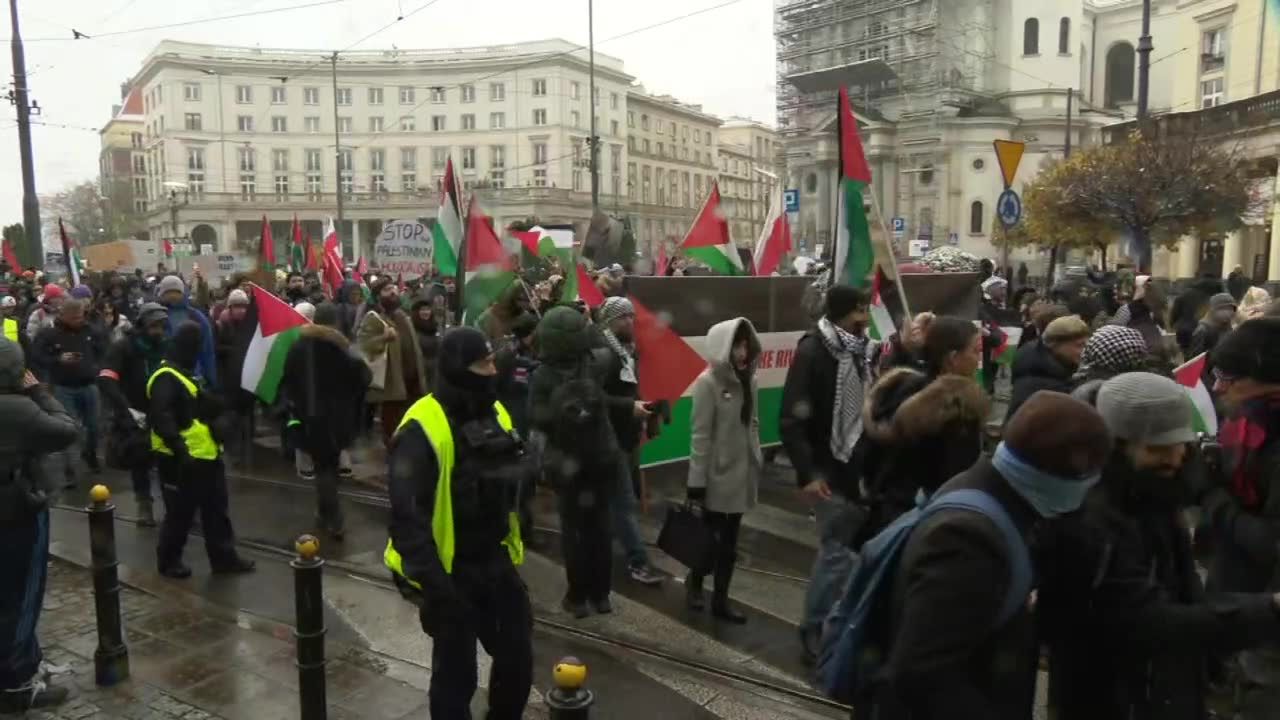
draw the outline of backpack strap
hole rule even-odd
[[[965,510],[982,514],[993,522],[1003,537],[1009,554],[1011,568],[1008,592],[995,623],[996,628],[1011,619],[1024,604],[1032,588],[1033,576],[1030,554],[1024,539],[1002,504],[987,492],[975,489],[960,489],[937,496],[923,509],[921,521],[939,511],[949,509]]]

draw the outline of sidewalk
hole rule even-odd
[[[180,720],[295,720],[299,715],[295,655],[291,628],[176,598],[162,598],[122,585],[121,598],[131,665],[131,680],[113,688],[99,688],[94,684],[92,660],[97,641],[90,571],[83,568],[55,558],[51,564],[45,606],[39,630],[48,663],[71,666],[71,674],[55,677],[55,682],[73,689],[72,698],[59,708],[29,712],[25,717],[35,720]],[[330,720],[426,717],[427,671],[352,648],[330,644],[327,688]]]

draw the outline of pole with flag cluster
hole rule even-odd
[[[72,286],[77,286],[81,284],[81,276],[82,264],[77,246],[73,239],[67,234],[63,220],[59,218],[58,223],[64,259]]]

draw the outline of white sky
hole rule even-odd
[[[111,105],[120,103],[119,85],[139,69],[142,58],[162,39],[270,47],[341,49],[432,0],[354,0],[327,6],[164,30],[74,41],[37,41],[41,38],[71,37],[71,27],[90,35],[304,4],[307,0],[29,0],[19,0],[31,94],[43,109],[42,121],[97,129],[109,119]],[[623,59],[626,70],[654,93],[669,93],[719,116],[743,115],[774,124],[775,61],[772,31],[774,0],[738,0],[727,6],[613,41],[604,40],[730,0],[595,0],[596,50]],[[561,37],[584,45],[587,40],[587,0],[439,0],[353,49],[460,47]],[[33,136],[37,193],[52,193],[73,182],[97,178],[100,143],[96,132],[34,125]],[[14,108],[0,107],[0,225],[21,221],[21,176]]]

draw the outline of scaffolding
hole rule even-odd
[[[774,18],[777,49],[777,113],[780,132],[787,138],[806,133],[831,112],[838,86],[847,86],[860,111],[873,115],[930,112],[945,104],[957,107],[973,101],[985,91],[984,76],[990,60],[994,58],[994,29],[991,25],[993,0],[779,0]]]

